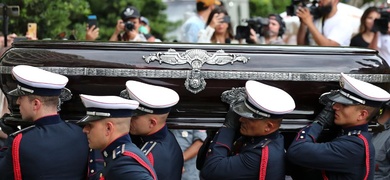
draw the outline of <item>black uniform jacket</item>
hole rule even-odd
[[[139,143],[137,144],[145,154],[153,166],[157,174],[158,180],[180,180],[181,178],[182,170],[184,161],[183,158],[183,154],[181,149],[176,139],[172,133],[168,129],[166,125],[155,133],[147,136],[132,136],[132,138],[137,138]]]
[[[322,172],[322,178],[332,180],[336,179],[343,180],[355,180],[359,179],[364,180],[369,179],[373,179],[374,171],[374,162],[375,152],[374,147],[371,141],[371,134],[369,134],[367,124],[347,128],[343,128],[338,137],[328,142],[320,143],[315,143],[322,130],[322,126],[317,123],[312,123],[311,125],[307,126],[300,131],[295,139],[290,146],[287,152],[287,156],[292,163],[305,167],[321,170]]]
[[[77,180],[86,179],[87,174],[88,144],[87,139],[81,128],[77,125],[65,122],[57,115],[47,116],[35,121],[33,125],[13,134],[9,137],[5,148],[1,149],[0,154],[0,179],[8,180],[15,179],[21,179],[25,180],[32,179],[40,180],[44,179],[63,180]]]

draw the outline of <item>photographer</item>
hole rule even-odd
[[[250,34],[250,39],[256,44],[277,44],[281,45],[285,44],[285,43],[282,38],[283,35],[285,30],[285,24],[281,16],[277,14],[270,14],[268,17],[269,23],[268,21],[268,25],[262,27],[260,31],[260,36],[258,39],[256,32],[251,27]]]
[[[212,10],[206,23],[207,27],[204,29],[200,30],[199,35],[198,43],[231,43],[232,40],[234,36],[233,37],[233,32],[232,25],[230,21],[230,17],[225,8],[221,7],[218,7]]]
[[[380,27],[376,27],[379,25],[374,25],[374,28],[371,30],[375,32],[375,33],[374,37],[369,46],[369,48],[371,48],[377,50],[378,50],[380,56],[384,58],[387,62],[389,65],[390,61],[390,24],[389,17],[381,18],[381,19],[387,21],[387,31],[385,31],[386,29],[385,24],[381,25],[384,27],[380,28],[385,30],[379,30]],[[382,17],[387,14],[380,13]]]
[[[139,33],[140,21],[140,14],[138,10],[134,7],[133,6],[129,6],[125,8],[121,14],[121,19],[117,21],[117,23],[115,31],[109,40],[110,41],[147,41],[143,34]]]
[[[319,17],[313,21],[313,17],[310,12],[309,8],[303,7],[299,7],[296,12],[296,14],[300,19],[301,24],[300,25],[297,36],[297,45],[307,45],[330,46],[349,46],[351,37],[353,32],[352,26],[348,22],[342,19],[345,17],[343,13],[337,9],[337,5],[339,2],[339,0],[319,0],[318,9]],[[307,39],[306,36],[307,32],[309,33]]]
[[[375,35],[375,34],[372,30],[375,20],[376,19],[380,17],[380,15],[379,10],[375,7],[370,7],[366,9],[361,17],[360,22],[359,33],[352,38],[351,41],[350,46],[354,46],[368,48],[368,47],[370,43],[373,39]]]

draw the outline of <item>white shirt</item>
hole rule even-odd
[[[182,37],[181,41],[184,42],[196,43],[198,41],[199,33],[200,30],[205,28],[205,21],[198,15],[196,15],[191,17],[182,25],[181,29]]]
[[[388,64],[390,65],[390,35],[388,34],[383,34],[379,33],[378,40],[378,45],[377,43],[379,54],[380,56],[385,59]]]
[[[345,16],[346,15],[339,10],[338,10],[335,15],[328,19],[327,18],[322,26],[322,20],[324,19],[320,18],[314,21],[314,25],[316,26],[317,30],[327,38],[338,43],[341,46],[349,46],[350,42],[353,32],[353,27],[350,22],[350,21],[346,20]],[[311,34],[309,34],[309,44],[312,45],[317,45],[313,38]]]

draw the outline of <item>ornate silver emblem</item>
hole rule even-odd
[[[188,50],[183,53],[178,53],[175,49],[170,49],[166,52],[159,52],[142,58],[148,63],[154,61],[158,61],[161,65],[161,63],[165,63],[175,65],[179,65],[188,63],[192,68],[191,72],[187,74],[187,78],[184,84],[187,90],[195,94],[203,90],[206,86],[206,82],[202,73],[200,69],[202,68],[203,64],[216,65],[224,65],[230,63],[232,64],[237,61],[245,63],[250,59],[243,56],[230,53],[226,53],[222,50],[219,50],[215,53],[208,53],[207,51],[199,49],[194,49]]]
[[[61,92],[59,96],[59,104],[57,106],[57,111],[59,112],[61,109],[61,105],[64,104],[62,103],[71,99],[73,95],[69,89],[68,88],[64,88],[60,90],[62,91]]]
[[[237,102],[244,101],[247,97],[246,91],[245,87],[240,87],[234,88],[234,86],[231,90],[227,90],[222,93],[221,96],[221,101],[231,105],[231,106]]]
[[[125,89],[121,91],[119,96],[126,99],[130,99],[130,96],[127,90]]]

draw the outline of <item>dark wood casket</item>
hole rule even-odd
[[[60,113],[64,120],[76,121],[85,115],[85,111],[78,94],[103,95],[120,95],[125,88],[125,82],[130,79],[171,88],[178,92],[180,96],[180,102],[172,109],[168,122],[170,128],[214,129],[221,126],[230,103],[241,93],[247,80],[255,80],[281,88],[291,94],[296,103],[296,110],[286,116],[283,122],[282,131],[289,132],[294,132],[311,121],[322,107],[318,102],[318,98],[322,93],[339,88],[338,80],[341,72],[347,73],[354,77],[377,85],[389,91],[390,80],[389,67],[387,63],[377,55],[376,51],[367,49],[342,47],[265,46],[245,45],[188,44],[168,43],[128,43],[53,41],[27,41],[15,43],[1,58],[1,88],[5,93],[17,87],[10,73],[13,66],[23,64],[35,66],[67,76],[69,80],[67,87],[72,93],[73,97],[62,104]],[[14,120],[20,117],[18,107],[10,96],[6,96]]]

